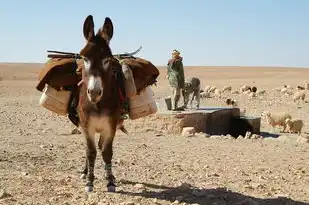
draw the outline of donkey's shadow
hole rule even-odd
[[[168,201],[173,202],[178,199],[187,204],[216,204],[220,205],[227,204],[232,204],[236,205],[245,204],[274,205],[308,205],[309,203],[302,202],[283,197],[275,198],[264,199],[260,198],[256,198],[227,190],[226,188],[206,189],[201,189],[195,188],[188,184],[186,186],[176,187],[161,186],[147,183],[138,183],[138,184],[142,184],[145,186],[146,190],[139,193],[134,192],[120,191],[118,193],[127,195],[132,196],[138,196],[142,197],[147,198],[159,199]],[[137,182],[122,180],[120,184],[129,185],[135,185]],[[146,189],[158,189],[161,191],[149,191]]]

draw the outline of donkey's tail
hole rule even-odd
[[[124,133],[129,136],[129,133],[128,132],[123,125],[119,128],[123,133]]]

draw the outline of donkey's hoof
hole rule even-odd
[[[80,179],[86,179],[86,174],[81,174]]]
[[[114,183],[109,183],[107,186],[107,191],[110,192],[115,192],[116,191],[116,187]]]
[[[92,192],[93,190],[93,186],[86,186],[85,189],[86,192]]]

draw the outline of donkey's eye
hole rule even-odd
[[[91,64],[89,60],[85,58],[84,59],[84,66],[86,70],[89,70],[91,66]]]

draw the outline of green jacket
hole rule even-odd
[[[183,89],[184,87],[185,78],[184,77],[184,71],[183,67],[182,58],[178,58],[178,59],[170,59],[167,65],[167,73],[170,86],[174,88],[178,88]]]

